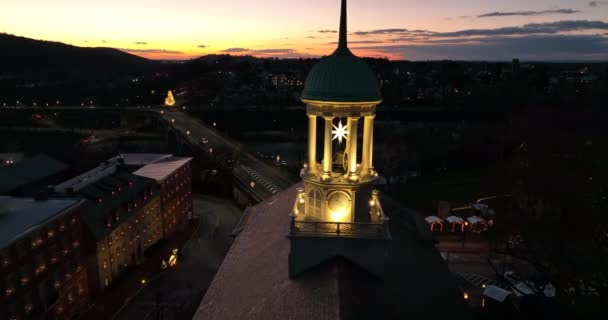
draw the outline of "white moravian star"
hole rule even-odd
[[[348,125],[344,126],[343,126],[341,120],[338,125],[338,126],[333,125],[334,130],[332,130],[333,137],[332,141],[338,139],[338,142],[341,144],[343,140],[345,140],[347,135],[349,134],[348,127]]]

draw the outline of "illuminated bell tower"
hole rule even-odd
[[[301,172],[304,188],[299,190],[292,213],[290,267],[290,272],[292,276],[332,256],[342,256],[377,274],[381,274],[381,257],[386,239],[391,239],[388,230],[388,219],[384,215],[377,192],[372,188],[378,177],[373,167],[373,126],[377,105],[382,101],[376,76],[365,62],[348,50],[346,0],[342,0],[338,49],[315,65],[308,75],[301,100],[307,105],[308,129],[308,162]],[[370,243],[376,252],[371,252],[366,256],[362,256],[361,246],[370,248]],[[323,128],[322,143],[318,145],[317,127]],[[320,164],[317,155],[318,147],[322,147]],[[351,250],[347,248],[356,244]]]

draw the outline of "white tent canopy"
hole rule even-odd
[[[424,219],[430,224],[435,223],[443,223],[443,220],[440,218],[436,216],[429,216]]]
[[[461,217],[457,216],[450,216],[446,218],[447,221],[452,224],[460,222],[464,222],[464,221]]]

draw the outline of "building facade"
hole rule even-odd
[[[162,215],[163,238],[169,238],[187,222],[192,216],[192,158],[186,158],[170,157],[147,165],[134,172],[133,174],[155,180],[160,190],[160,204]]]
[[[97,293],[101,292],[113,282],[127,267],[140,264],[144,259],[144,252],[162,238],[162,224],[160,208],[160,196],[159,191],[154,181],[119,170],[116,174],[104,178],[85,188],[80,192],[89,200],[85,206],[86,215],[83,219],[85,223],[87,235],[90,241],[88,270],[91,286]]]
[[[82,221],[81,217],[83,201],[77,198],[62,198],[42,199],[2,197],[0,201],[0,213],[2,220],[0,227],[0,270],[2,274],[0,278],[0,319],[70,319],[75,317],[90,304],[90,293],[85,266],[85,257]]]

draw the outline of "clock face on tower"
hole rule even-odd
[[[351,205],[351,199],[349,195],[344,192],[339,191],[333,193],[329,196],[327,205],[329,216],[332,221],[341,222],[346,222],[350,221]]]

